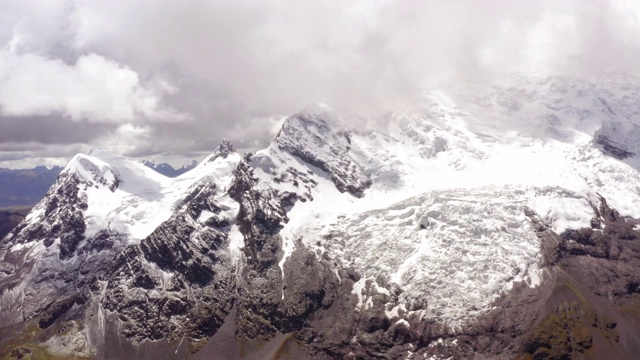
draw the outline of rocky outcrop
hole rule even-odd
[[[320,113],[304,112],[294,115],[287,119],[277,136],[275,142],[279,148],[326,172],[340,192],[348,192],[357,197],[362,197],[365,190],[371,185],[371,181],[364,173],[360,166],[352,159],[350,152],[352,145],[349,133],[334,124],[330,124],[331,116],[339,116],[330,109]]]
[[[0,285],[3,308],[0,312],[7,315],[4,321],[10,323],[24,321],[38,316],[47,310],[54,299],[74,297],[97,275],[103,273],[114,254],[120,251],[124,239],[118,234],[105,230],[90,238],[85,237],[86,228],[84,212],[87,208],[87,189],[103,182],[97,176],[95,181],[82,178],[76,172],[66,170],[61,173],[58,179],[39,204],[35,206],[31,214],[31,221],[24,221],[5,237],[0,245],[0,257],[3,263],[4,274],[0,275]],[[43,247],[37,258],[30,254],[31,249]],[[107,186],[118,186],[115,182]],[[20,249],[12,251],[13,246]]]
[[[284,333],[300,329],[303,320],[299,317],[310,307],[314,308],[308,302],[310,294],[295,284],[289,287],[289,277],[284,277],[278,264],[283,255],[282,246],[282,239],[279,232],[288,220],[285,208],[290,207],[297,201],[297,194],[288,192],[280,192],[271,188],[258,188],[258,179],[254,177],[253,170],[248,164],[251,155],[247,155],[234,172],[234,181],[229,190],[231,197],[239,203],[240,207],[237,219],[238,227],[244,238],[244,260],[247,264],[241,271],[238,279],[237,318],[237,326],[240,332],[249,338],[271,339],[279,331]]]
[[[616,121],[605,121],[600,129],[597,130],[594,135],[594,141],[601,149],[605,153],[620,160],[635,156],[640,147],[639,134],[640,136],[640,126],[636,124],[626,122],[624,123]]]
[[[256,185],[258,181],[249,165],[251,154],[248,154],[238,166],[234,172],[234,180],[228,191],[229,195],[240,205],[237,221],[238,227],[244,238],[244,246],[243,250],[247,264],[261,271],[265,271],[273,266],[277,261],[279,257],[277,253],[281,246],[278,234],[281,229],[288,220],[285,208],[293,205],[297,199],[297,194],[289,192],[282,193],[270,188],[257,190]]]
[[[213,153],[206,158],[203,162],[212,162],[219,158],[223,158],[223,159],[227,158],[230,154],[235,152],[235,149],[231,143],[227,140],[223,139],[213,152]]]
[[[605,298],[618,305],[628,299],[639,297],[640,293],[636,284],[640,283],[640,228],[640,221],[622,216],[608,205],[605,199],[601,197],[599,205],[594,207],[595,215],[591,227],[567,232],[561,234],[564,240],[560,247],[562,259],[559,265],[576,278],[595,294]]]
[[[25,223],[15,229],[5,242],[12,244],[23,244],[29,242],[40,242],[46,247],[50,247],[59,238],[59,259],[67,259],[74,255],[78,245],[84,239],[85,225],[83,212],[87,207],[86,194],[80,189],[83,187],[92,186],[92,184],[84,183],[75,173],[67,172],[62,174],[55,184],[42,201],[35,209],[43,213],[41,219],[38,223]]]

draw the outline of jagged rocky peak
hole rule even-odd
[[[97,156],[78,154],[72,158],[62,171],[55,182],[45,195],[26,217],[25,221],[21,224],[7,237],[5,245],[12,246],[29,243],[34,244],[40,243],[47,249],[57,241],[59,245],[51,249],[60,248],[59,255],[60,259],[71,257],[78,243],[84,239],[84,233],[86,229],[84,214],[88,207],[88,198],[86,192],[87,188],[95,188],[99,191],[113,192],[118,188],[120,181],[119,173],[102,159],[114,156],[105,150],[101,149],[95,151]]]
[[[353,146],[347,124],[339,112],[325,104],[321,103],[310,107],[305,110],[290,117],[286,120],[276,137],[275,142],[278,148],[299,158],[303,161],[326,172],[341,192],[348,192],[357,197],[362,197],[364,192],[371,184],[371,180],[367,177],[359,164],[352,158],[351,151]]]
[[[185,335],[195,339],[202,339],[212,335],[222,323],[231,306],[231,296],[233,273],[230,256],[227,250],[231,218],[228,206],[220,202],[224,197],[212,182],[199,185],[189,193],[180,209],[137,245],[130,246],[117,256],[103,278],[106,282],[105,295],[100,300],[103,307],[117,314],[119,321],[118,329],[128,338],[138,341],[144,340],[177,339]]]
[[[324,103],[308,105],[304,110],[292,115],[286,119],[276,137],[276,141],[281,145],[288,141],[296,141],[302,145],[313,146],[321,146],[327,143],[336,141],[350,145],[350,137],[349,133],[352,127],[339,111]],[[303,136],[306,134],[310,136]]]
[[[217,153],[224,158],[225,158],[231,153],[235,152],[235,148],[233,146],[228,140],[224,139],[223,139],[216,149],[215,148],[214,153]]]
[[[80,190],[80,184],[85,180],[82,176],[83,171],[77,171],[76,165],[82,165],[91,168],[90,163],[83,158],[77,157],[71,167],[67,167],[44,197],[33,209],[27,217],[5,240],[5,247],[16,246],[20,248],[22,244],[42,244],[44,248],[50,248],[56,241],[58,245],[58,252],[60,259],[70,258],[74,252],[79,242],[83,240],[86,228],[83,213],[88,207],[86,194]],[[115,183],[109,183],[100,176],[95,178],[106,186],[114,186]]]
[[[205,159],[204,163],[212,162],[216,160],[217,158],[221,158],[225,159],[231,154],[236,152],[234,146],[227,139],[223,139],[213,152],[213,153]]]

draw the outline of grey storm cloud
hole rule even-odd
[[[132,157],[168,152],[210,151],[223,137],[248,149],[263,146],[277,130],[278,116],[293,113],[313,102],[326,101],[366,113],[390,109],[413,102],[424,89],[445,83],[467,81],[507,71],[541,74],[563,74],[584,77],[611,70],[638,76],[637,60],[640,54],[640,4],[633,0],[607,1],[594,0],[392,1],[93,1],[0,1],[0,160],[12,158],[46,158],[48,148],[53,157],[64,158],[85,147],[98,144]]]

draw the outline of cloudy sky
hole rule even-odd
[[[584,77],[607,71],[616,71],[638,76],[640,52],[640,1],[556,0],[349,1],[256,0],[252,1],[0,1],[0,167],[29,167],[33,165],[65,161],[77,152],[86,152],[93,146],[105,146],[130,157],[147,157],[168,152],[189,156],[212,149],[225,137],[242,149],[258,149],[272,138],[283,115],[294,113],[312,102],[325,101],[365,113],[399,107],[414,100],[422,89],[484,77],[503,71],[543,74],[561,74]]]

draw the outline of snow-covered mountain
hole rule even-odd
[[[49,191],[22,224],[0,242],[0,325],[11,330],[37,323],[41,333],[35,338],[21,338],[22,345],[9,341],[0,344],[5,350],[44,351],[56,355],[75,353],[101,358],[146,357],[205,358],[214,354],[228,358],[278,355],[293,358],[539,358],[629,356],[640,349],[640,205],[640,80],[611,74],[592,82],[560,77],[538,78],[509,75],[495,81],[427,92],[419,108],[399,111],[377,118],[367,118],[320,103],[288,118],[269,148],[240,156],[227,141],[195,168],[175,178],[167,178],[140,164],[100,149],[72,159]]]

